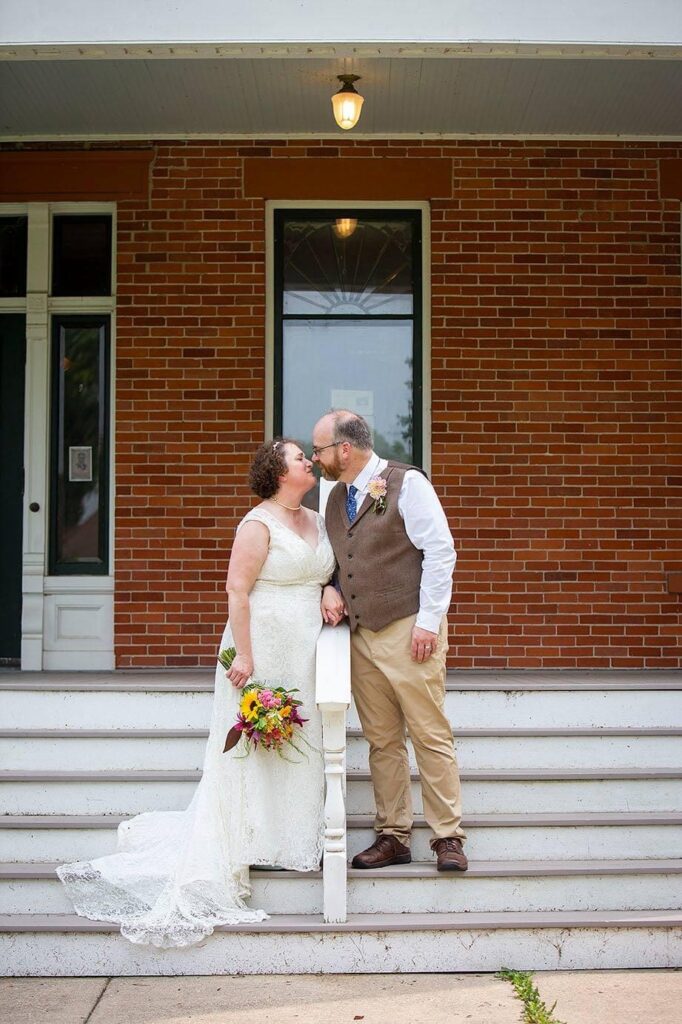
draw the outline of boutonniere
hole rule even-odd
[[[385,512],[387,505],[386,499],[387,487],[387,480],[378,475],[371,478],[368,484],[368,492],[374,503],[374,510],[375,514],[379,515]]]

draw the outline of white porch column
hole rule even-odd
[[[49,208],[47,203],[32,203],[29,208],[26,325],[25,420],[24,462],[25,472],[23,523],[22,582],[22,626],[21,665],[24,670],[40,671],[43,667],[43,626],[47,512],[48,498],[47,488],[48,472],[49,360],[48,285]],[[38,511],[31,511],[30,505],[39,506]]]

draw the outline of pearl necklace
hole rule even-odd
[[[300,503],[298,506],[289,506],[278,500],[276,496],[273,496],[273,501],[282,507],[289,510],[294,511],[300,510],[302,506]]]

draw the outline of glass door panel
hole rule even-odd
[[[21,656],[22,572],[22,541],[24,442],[24,390],[26,343],[25,315],[0,314],[0,444],[3,450],[0,465],[0,561],[2,568],[2,585],[0,589],[0,664],[18,664]]]
[[[108,317],[54,317],[53,324],[53,406],[52,498],[50,568],[51,574],[105,574],[108,570],[108,392],[109,368]]]

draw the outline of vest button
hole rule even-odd
[[[348,538],[352,538],[353,536],[352,532],[348,532],[347,534]]]
[[[348,578],[351,579],[353,578],[353,574],[352,573],[348,573]]]
[[[353,556],[350,552],[348,555],[349,560],[350,558],[351,560]]]
[[[356,597],[356,595],[355,594],[351,594],[351,599],[355,599]]]
[[[357,620],[359,620],[360,617],[359,614],[357,614],[353,617]]]

